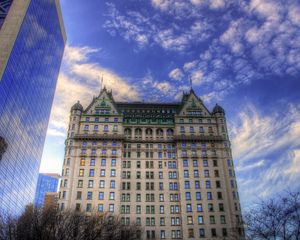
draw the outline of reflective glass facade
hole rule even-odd
[[[4,138],[8,146],[0,161],[0,210],[12,214],[17,214],[21,213],[26,205],[34,201],[36,187],[40,162],[51,108],[58,75],[65,44],[62,32],[55,0],[32,0],[28,7],[20,29],[0,82],[0,137]]]
[[[57,192],[58,189],[59,177],[60,176],[56,175],[40,173],[38,179],[35,198],[35,206],[39,207],[43,207],[45,198],[45,194],[48,192]]]

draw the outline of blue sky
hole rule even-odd
[[[116,100],[179,101],[182,91],[189,90],[189,78],[193,78],[193,88],[211,110],[216,102],[225,108],[231,138],[240,194],[243,205],[247,206],[258,197],[269,197],[288,188],[300,190],[300,53],[300,2],[295,0],[253,0],[249,1],[223,0],[197,0],[107,1],[97,0],[91,1],[69,0],[61,0],[62,9],[68,40],[54,100],[40,172],[60,172],[64,154],[64,147],[70,107],[79,99],[85,107],[99,91],[100,85],[99,77],[104,76],[104,84],[113,90]]]

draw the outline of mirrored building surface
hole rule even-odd
[[[0,210],[10,214],[20,214],[26,204],[33,203],[34,200],[39,168],[48,122],[66,39],[58,0],[26,0],[22,1],[0,1],[1,7],[5,6],[6,11],[1,11],[0,40],[0,143]]]
[[[43,207],[44,205],[46,193],[56,193],[58,189],[58,186],[60,177],[58,174],[44,173],[40,173],[38,179],[38,181],[36,191],[35,200],[34,205],[37,207]]]

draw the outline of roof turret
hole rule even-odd
[[[72,106],[71,111],[76,110],[83,111],[83,106],[81,105],[79,101],[77,103]]]
[[[217,103],[213,109],[213,113],[212,111],[213,114],[220,113],[225,114],[225,113],[224,109],[219,105]]]

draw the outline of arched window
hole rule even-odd
[[[141,136],[142,134],[142,130],[140,128],[136,128],[135,131],[135,136]]]
[[[156,131],[157,136],[163,136],[164,133],[162,129],[160,128],[159,127]]]
[[[147,128],[146,131],[146,136],[152,136],[153,134],[153,132],[151,128]]]
[[[173,129],[167,129],[167,136],[173,136],[174,132]]]
[[[124,131],[125,136],[129,136],[130,137],[131,136],[131,132],[132,132],[130,128],[126,128]]]

